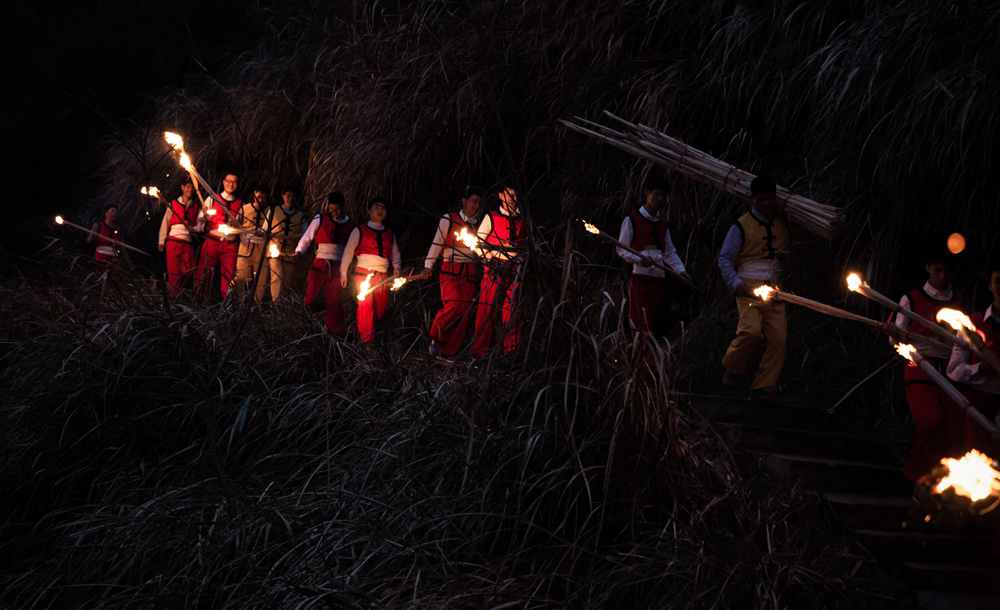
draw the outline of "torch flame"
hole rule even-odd
[[[160,192],[157,186],[144,187],[146,186],[140,188],[140,194],[151,196],[149,197],[160,197]]]
[[[762,300],[766,302],[770,300],[773,296],[777,289],[771,286],[767,285],[762,285],[755,289],[754,288],[753,294]]]
[[[858,292],[862,286],[863,282],[860,275],[857,273],[852,272],[847,276],[846,281],[848,289],[852,292]]]
[[[460,231],[454,232],[457,239],[462,242],[465,247],[475,252],[479,253],[479,240],[476,234],[469,231],[466,227],[462,227]]]
[[[402,277],[394,278],[392,285],[390,289],[392,291],[397,291],[403,287],[407,282],[407,278]]]
[[[179,163],[185,170],[190,172],[193,171],[193,165],[189,155],[185,152],[182,152],[179,159]]]
[[[899,354],[910,362],[915,364],[914,355],[916,353],[916,349],[912,344],[907,344],[897,343],[895,347],[896,350]]]
[[[184,142],[183,137],[174,132],[166,131],[164,133],[164,138],[168,145],[176,151],[184,152]]]
[[[60,215],[56,215],[54,219],[55,223],[61,225],[65,222],[64,221],[63,217]]]
[[[948,308],[943,308],[937,312],[936,321],[947,324],[956,331],[963,329],[973,332],[977,330],[975,326],[967,315],[959,310]]]
[[[1000,472],[996,468],[996,463],[988,456],[974,449],[958,459],[950,458],[943,458],[940,462],[949,470],[946,476],[934,487],[934,492],[940,494],[951,487],[957,495],[964,496],[975,502],[994,496],[1000,497]]]
[[[217,210],[213,207],[209,207],[205,209],[205,214],[208,216],[213,216],[217,214]]]
[[[586,231],[592,234],[596,235],[600,234],[600,230],[594,225],[584,220],[580,220],[583,224]]]
[[[357,296],[357,300],[362,303],[372,291],[371,285],[371,281],[374,275],[374,272],[370,272],[362,282],[359,286],[359,290]]]
[[[220,224],[217,229],[219,233],[227,236],[233,233],[235,231],[229,225],[225,224]]]
[[[275,243],[271,243],[269,246],[269,254],[270,258],[278,258],[281,254],[279,246]]]

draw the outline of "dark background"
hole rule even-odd
[[[3,108],[0,119],[8,146],[6,157],[13,157],[7,218],[17,230],[3,232],[3,240],[11,250],[36,247],[44,231],[44,221],[57,212],[76,209],[94,197],[100,144],[159,92],[184,85],[186,75],[219,71],[241,52],[251,47],[260,35],[267,10],[262,4],[213,1],[198,2],[146,3],[121,0],[74,7],[16,1],[13,7],[14,19],[7,19],[3,55],[9,58]]]

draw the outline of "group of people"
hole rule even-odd
[[[176,297],[192,282],[195,292],[203,293],[215,282],[223,299],[234,289],[246,289],[255,284],[254,298],[262,303],[269,289],[271,301],[277,301],[305,275],[304,305],[323,312],[324,325],[330,334],[343,338],[348,331],[343,302],[350,287],[357,296],[356,323],[361,342],[373,343],[377,324],[386,314],[393,280],[403,276],[400,250],[394,231],[385,225],[389,207],[385,197],[376,196],[367,202],[365,222],[354,222],[346,213],[346,199],[340,191],[330,192],[318,213],[312,219],[296,206],[294,190],[283,189],[281,206],[269,206],[265,190],[253,188],[251,201],[244,202],[238,195],[239,176],[226,173],[219,192],[198,203],[195,184],[190,178],[181,183],[179,196],[167,202],[159,233],[159,250],[164,253],[169,296]],[[442,304],[429,330],[431,354],[451,358],[463,349],[471,325],[475,330],[469,351],[476,357],[485,356],[496,342],[508,353],[517,349],[522,336],[514,313],[518,304],[526,230],[515,189],[506,186],[498,190],[499,209],[481,214],[482,190],[467,186],[458,209],[441,217],[424,262],[424,269],[405,279],[413,281],[430,279],[440,259],[439,280]],[[96,260],[103,265],[114,261],[117,255],[116,206],[109,206],[91,233]],[[204,239],[197,252],[196,235]],[[495,341],[499,322],[502,340]]]

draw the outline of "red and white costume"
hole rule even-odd
[[[619,247],[616,254],[633,265],[629,286],[629,314],[634,328],[640,332],[649,332],[662,329],[667,307],[667,284],[664,270],[654,265],[646,266],[640,257]],[[685,268],[673,244],[668,223],[658,215],[653,215],[643,206],[628,215],[623,221],[620,229],[619,242],[627,245],[660,264],[668,267],[678,274],[685,273]]]
[[[120,240],[118,228],[112,226],[102,220],[97,223],[96,235],[94,238],[96,245],[94,256],[96,262],[103,264],[109,264],[113,262],[117,259],[117,253],[116,244],[112,240]]]
[[[503,331],[502,341],[504,352],[515,351],[520,344],[521,332],[520,325],[516,318],[519,297],[521,265],[519,248],[523,246],[526,235],[526,225],[523,217],[513,215],[501,206],[501,211],[490,212],[484,217],[477,231],[479,239],[495,249],[484,249],[484,254],[492,263],[484,266],[476,315],[474,337],[471,348],[472,354],[477,357],[483,357],[492,348],[494,329],[499,314]]]
[[[986,363],[980,361],[967,350],[955,346],[952,350],[947,368],[947,374],[950,379],[960,384],[963,391],[975,407],[990,421],[996,423],[996,417],[1000,411],[1000,374]],[[970,316],[977,329],[985,336],[985,348],[1000,358],[1000,315],[995,314],[993,304],[981,315]],[[965,449],[976,449],[995,456],[998,448],[995,442],[985,430],[971,418],[966,418],[965,427]]]
[[[192,274],[196,264],[191,232],[197,227],[199,211],[193,200],[184,201],[179,198],[171,201],[162,219],[159,234],[159,246],[165,250],[168,290],[171,297],[176,297],[182,289],[184,279]]]
[[[370,286],[377,286],[364,301],[359,301],[357,309],[357,321],[361,342],[368,343],[375,339],[375,323],[384,317],[388,305],[390,286],[387,282],[390,264],[396,274],[401,269],[401,255],[392,230],[387,228],[383,224],[370,221],[354,228],[344,249],[344,253],[340,265],[340,275],[345,278],[353,258],[358,257],[353,277],[358,287],[371,273]]]
[[[904,383],[906,396],[914,427],[911,447],[904,466],[904,474],[911,480],[915,480],[929,472],[941,458],[960,452],[963,441],[963,421],[958,409],[939,388],[919,367],[909,364],[904,370]],[[900,305],[930,320],[935,320],[938,311],[944,307],[957,308],[951,288],[941,291],[936,289],[928,282],[922,288],[912,290],[901,298]],[[942,369],[949,355],[920,342],[918,337],[913,339],[915,346],[926,359]],[[895,326],[919,336],[930,336],[930,331],[920,325],[910,324],[910,319],[898,313],[895,320]]]
[[[324,316],[324,323],[328,332],[336,336],[343,337],[347,330],[344,318],[341,299],[340,266],[345,248],[354,226],[346,215],[336,220],[326,213],[314,217],[296,246],[295,253],[300,256],[307,251],[312,243],[316,242],[316,255],[308,274],[304,304],[311,308],[318,297],[322,295],[325,309]]]
[[[464,228],[470,233],[476,233],[475,218],[466,217],[463,211],[447,213],[441,217],[436,233],[425,260],[425,269],[431,270],[440,256],[442,261],[439,273],[439,282],[442,307],[436,314],[430,327],[429,336],[439,347],[439,353],[444,356],[452,356],[460,350],[474,313],[474,306],[481,279],[481,265],[479,257],[457,239],[456,234]]]
[[[204,208],[199,212],[199,221],[205,223],[207,230],[206,238],[203,245],[196,272],[196,285],[203,290],[207,274],[218,272],[220,293],[224,299],[228,294],[230,286],[235,276],[240,234],[238,228],[228,224],[226,210],[234,222],[241,210],[243,203],[239,197],[222,193],[222,201],[211,197],[205,200]]]

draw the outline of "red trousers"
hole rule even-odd
[[[307,307],[312,307],[317,298],[321,295],[325,307],[324,316],[324,323],[327,330],[330,334],[340,337],[345,336],[347,329],[344,319],[341,298],[341,290],[339,268],[340,260],[331,260],[315,258],[308,274],[304,302]]]
[[[390,283],[383,283],[389,275],[384,273],[374,272],[370,281],[370,287],[379,286],[368,294],[365,300],[358,302],[356,317],[360,338],[363,343],[371,343],[375,337],[375,324],[384,317],[388,305],[390,289]],[[362,283],[371,271],[366,269],[355,268],[355,284],[359,290]]]
[[[503,328],[503,347],[505,352],[512,352],[519,346],[521,337],[520,326],[514,318],[515,309],[518,305],[520,283],[516,278],[518,270],[513,262],[497,268],[485,268],[481,282],[479,298],[476,314],[474,338],[471,347],[471,353],[477,357],[485,356],[492,346],[494,329],[499,314]]]
[[[943,392],[918,369],[914,367],[907,367],[904,372],[904,379],[906,396],[914,427],[910,450],[904,465],[904,475],[911,480],[915,480],[928,473],[937,465],[942,457],[961,455],[964,442],[965,421],[958,406],[952,403]]]
[[[433,319],[429,333],[430,338],[439,345],[440,354],[444,356],[452,356],[461,349],[473,313],[476,296],[480,282],[480,265],[473,263],[462,263],[442,262],[439,278],[440,291],[442,306]]]
[[[238,242],[234,240],[225,242],[215,239],[207,238],[203,244],[196,272],[196,281],[199,291],[204,289],[205,275],[218,272],[220,293],[223,299],[228,295],[229,289],[235,275],[238,249]]]
[[[181,292],[185,278],[189,277],[195,268],[194,246],[190,242],[174,239],[167,239],[165,245],[165,251],[168,289],[169,295],[174,298]]]
[[[629,285],[629,315],[636,332],[656,332],[662,329],[667,312],[667,284],[664,278],[654,277],[632,274]]]

